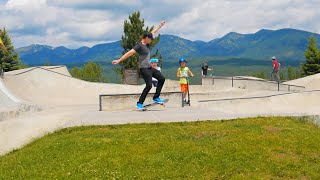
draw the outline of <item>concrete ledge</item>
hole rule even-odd
[[[202,85],[213,85],[214,83],[214,78],[210,77],[203,77],[202,80]]]
[[[132,110],[136,109],[136,102],[138,101],[141,94],[139,93],[135,93],[137,94],[109,94],[99,95],[99,110],[102,111],[127,110]],[[160,99],[169,99],[169,102],[165,104],[166,109],[167,108],[177,108],[182,107],[182,99],[183,97],[182,92],[162,92],[160,97],[162,98]],[[152,97],[154,96],[154,93],[149,93],[144,103],[144,105],[153,103]],[[159,106],[153,106],[147,109],[162,109],[165,107],[157,105]]]

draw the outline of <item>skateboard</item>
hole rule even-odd
[[[144,105],[145,108],[143,109],[138,109],[142,111],[147,111],[149,107],[150,107],[158,105],[163,105],[161,106],[165,107],[165,103],[166,103],[170,100],[168,99],[164,99],[164,102],[162,103],[156,103],[156,102]]]

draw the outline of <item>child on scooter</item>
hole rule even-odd
[[[186,99],[188,91],[189,86],[188,88],[189,82],[188,84],[189,79],[188,79],[190,75],[190,77],[194,77],[194,75],[188,67],[186,67],[187,60],[185,59],[187,58],[180,58],[179,60],[179,64],[180,66],[177,71],[177,77],[180,78],[180,82],[181,90],[183,93],[184,97],[184,101],[185,103],[187,102]]]

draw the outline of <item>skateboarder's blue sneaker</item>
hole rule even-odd
[[[153,99],[155,103],[157,103],[161,104],[165,103],[165,101],[160,99],[161,98],[155,98]]]
[[[138,109],[144,109],[146,108],[142,105],[144,104],[138,103],[136,105]]]

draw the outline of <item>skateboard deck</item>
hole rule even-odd
[[[166,103],[170,100],[168,99],[164,99],[164,102],[162,103],[158,103],[154,102],[154,103],[147,104],[143,107],[145,107],[144,109],[140,109],[138,110],[147,111],[149,107],[156,106],[157,105],[161,105],[165,107],[165,103]]]

